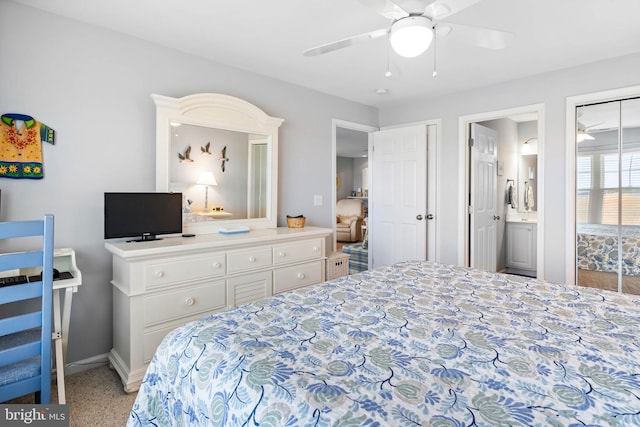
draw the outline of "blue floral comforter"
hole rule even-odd
[[[590,270],[616,273],[619,269],[618,264],[620,248],[622,252],[622,260],[621,267],[623,276],[640,276],[640,226],[626,225],[621,225],[622,247],[618,246],[618,226],[597,224],[577,224],[577,258],[578,268],[584,270]]]
[[[285,293],[223,312],[178,328],[164,339],[150,365],[129,418],[128,426],[476,426],[635,426],[640,425],[640,298],[595,289],[557,285],[542,281],[423,262],[406,262]]]

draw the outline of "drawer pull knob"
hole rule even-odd
[[[313,247],[313,251],[318,252],[319,251],[319,247],[315,246]]]
[[[188,298],[185,300],[185,304],[189,306],[190,306],[194,305],[195,301],[193,298]]]
[[[217,269],[221,268],[221,266],[222,266],[220,262],[215,262],[213,265],[214,268]]]
[[[302,280],[303,279],[306,277],[304,273],[298,273],[297,277]]]
[[[280,252],[279,255],[281,257],[286,257],[286,252]]]
[[[161,278],[164,277],[164,272],[162,271],[156,271],[155,275],[157,278]]]
[[[254,256],[250,256],[248,260],[252,263],[256,261],[256,258]]]

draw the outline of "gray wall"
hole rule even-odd
[[[463,207],[457,195],[460,175],[458,157],[465,154],[459,151],[458,136],[458,118],[464,116],[541,103],[545,103],[544,168],[544,238],[546,243],[544,260],[545,278],[554,281],[564,281],[566,248],[564,236],[566,232],[565,181],[566,149],[565,145],[566,119],[565,115],[566,97],[636,85],[640,85],[640,53],[605,61],[536,76],[435,99],[418,100],[400,105],[389,106],[381,109],[379,118],[381,127],[434,119],[442,119],[442,136],[440,154],[439,177],[441,236],[446,236],[446,244],[442,245],[440,261],[457,264],[459,247],[463,242],[463,236],[458,236],[458,214]]]
[[[3,53],[0,63],[0,114],[13,112],[28,114],[56,129],[56,144],[43,147],[45,178],[39,181],[0,179],[2,220],[34,219],[51,212],[56,216],[56,247],[74,247],[84,281],[73,302],[67,361],[78,361],[108,352],[112,342],[111,258],[104,248],[103,231],[103,192],[108,191],[155,191],[155,108],[150,93],[178,97],[203,92],[223,93],[241,98],[256,105],[270,115],[286,119],[280,130],[279,162],[280,168],[278,213],[280,225],[286,225],[286,213],[305,214],[309,225],[333,227],[332,202],[314,208],[313,195],[317,194],[330,201],[335,178],[331,173],[332,118],[373,125],[378,124],[376,109],[222,65],[115,33],[6,1],[0,1],[0,48]]]

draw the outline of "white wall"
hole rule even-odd
[[[333,227],[332,202],[320,207],[313,207],[313,194],[322,195],[325,201],[331,200],[335,178],[331,172],[332,118],[373,125],[377,125],[377,110],[255,74],[217,64],[137,39],[73,21],[7,1],[0,1],[0,113],[26,113],[56,129],[56,144],[44,146],[45,179],[39,181],[0,179],[2,220],[32,219],[53,212],[56,222],[55,246],[76,248],[79,267],[83,273],[83,284],[73,301],[67,361],[76,361],[109,352],[112,340],[111,258],[104,248],[103,231],[103,192],[108,191],[155,191],[155,106],[149,94],[155,93],[175,97],[202,92],[218,92],[242,98],[256,105],[270,115],[286,119],[280,130],[279,225],[286,225],[285,214],[305,214],[309,225]]]
[[[566,234],[565,219],[566,212],[565,205],[565,109],[566,97],[640,84],[640,54],[628,56],[536,76],[435,99],[418,100],[402,105],[391,106],[381,109],[379,119],[381,127],[421,121],[431,119],[442,119],[441,162],[438,180],[440,187],[440,206],[441,235],[445,237],[440,256],[442,262],[457,263],[459,250],[463,242],[463,236],[458,236],[458,220],[460,210],[464,208],[458,192],[460,175],[458,157],[465,154],[459,151],[458,138],[458,117],[541,103],[545,103],[544,166],[544,227],[545,250],[544,263],[545,278],[554,281],[565,281],[564,263],[566,250],[564,240],[557,238]],[[447,78],[438,74],[438,78]]]

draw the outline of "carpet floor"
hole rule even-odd
[[[137,393],[125,393],[118,374],[107,365],[95,368],[65,377],[66,403],[69,408],[70,427],[121,427],[125,426]],[[4,403],[35,404],[34,395],[30,394]],[[52,384],[52,403],[58,403],[57,385]]]

